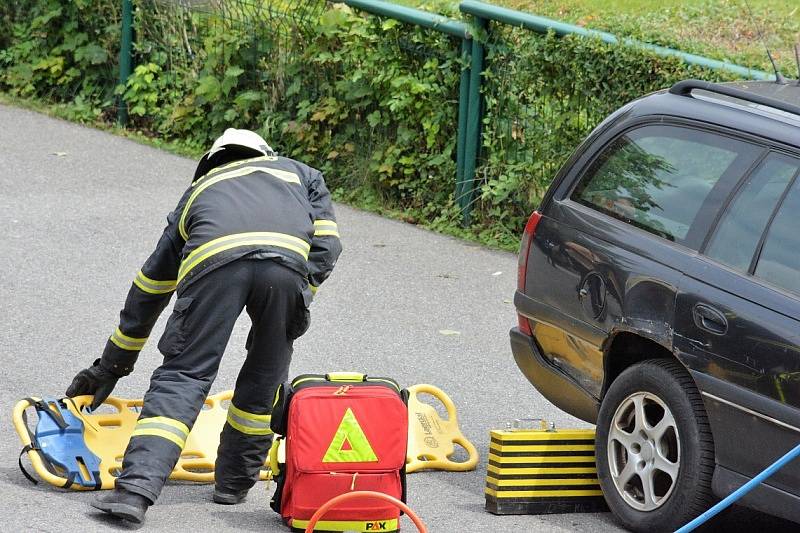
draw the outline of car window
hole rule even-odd
[[[731,267],[744,272],[749,270],[755,253],[764,231],[775,209],[787,186],[797,172],[800,162],[796,159],[777,154],[770,154],[748,178],[742,186],[720,222],[706,250],[707,255]]]
[[[732,188],[760,150],[747,143],[712,133],[681,127],[660,125],[643,127],[627,132],[612,143],[593,164],[572,195],[572,199],[675,242],[699,249],[700,243],[688,243],[687,239],[692,225],[699,215],[707,217],[709,209],[701,209],[712,196],[712,192],[723,179]],[[721,199],[710,208],[715,212],[721,204]]]
[[[800,228],[798,224],[798,213],[800,213],[800,181],[796,177],[794,183],[779,209],[768,231],[755,271],[756,276],[784,289],[800,294]]]

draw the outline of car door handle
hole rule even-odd
[[[705,304],[696,304],[693,309],[693,317],[696,325],[700,328],[717,335],[722,335],[726,333],[728,329],[728,322],[724,315],[719,311]]]

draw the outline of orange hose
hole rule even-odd
[[[305,533],[313,533],[315,527],[317,523],[331,508],[344,501],[361,497],[379,499],[389,502],[403,511],[412,521],[420,533],[427,533],[427,528],[418,516],[403,502],[391,496],[381,492],[371,491],[355,491],[338,495],[327,502],[314,513],[305,529]]]

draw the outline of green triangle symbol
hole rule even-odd
[[[351,409],[349,407],[345,413],[322,461],[324,463],[333,463],[344,462],[348,463],[363,462],[377,462],[378,460],[368,440]],[[344,446],[346,442],[349,443],[349,447]]]

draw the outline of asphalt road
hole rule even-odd
[[[17,468],[20,443],[9,421],[13,403],[28,395],[61,396],[74,373],[97,358],[114,326],[131,280],[159,237],[167,213],[173,208],[192,175],[195,163],[109,134],[0,105],[0,347],[3,365],[0,410],[7,418],[0,431],[0,531],[102,531],[118,525],[88,507],[94,494],[70,492],[28,482]],[[483,510],[483,489],[490,428],[501,428],[515,418],[543,417],[562,427],[586,426],[545,401],[518,372],[510,353],[507,330],[516,322],[511,301],[515,285],[516,257],[341,206],[336,207],[345,248],[335,272],[312,305],[312,329],[297,342],[291,374],[351,370],[394,377],[404,386],[430,382],[448,392],[457,405],[464,434],[478,447],[482,461],[472,473],[420,472],[409,476],[409,503],[435,532],[544,531],[617,531],[610,514],[494,517]],[[170,482],[148,516],[142,531],[286,531],[276,514],[267,507],[274,484],[259,483],[245,504],[226,508],[210,503],[211,486]],[[161,358],[152,341],[143,351],[135,373],[117,384],[116,396],[140,398]],[[237,324],[212,393],[231,388],[242,360],[248,326],[246,316]],[[163,328],[166,312],[151,336],[156,340]]]

